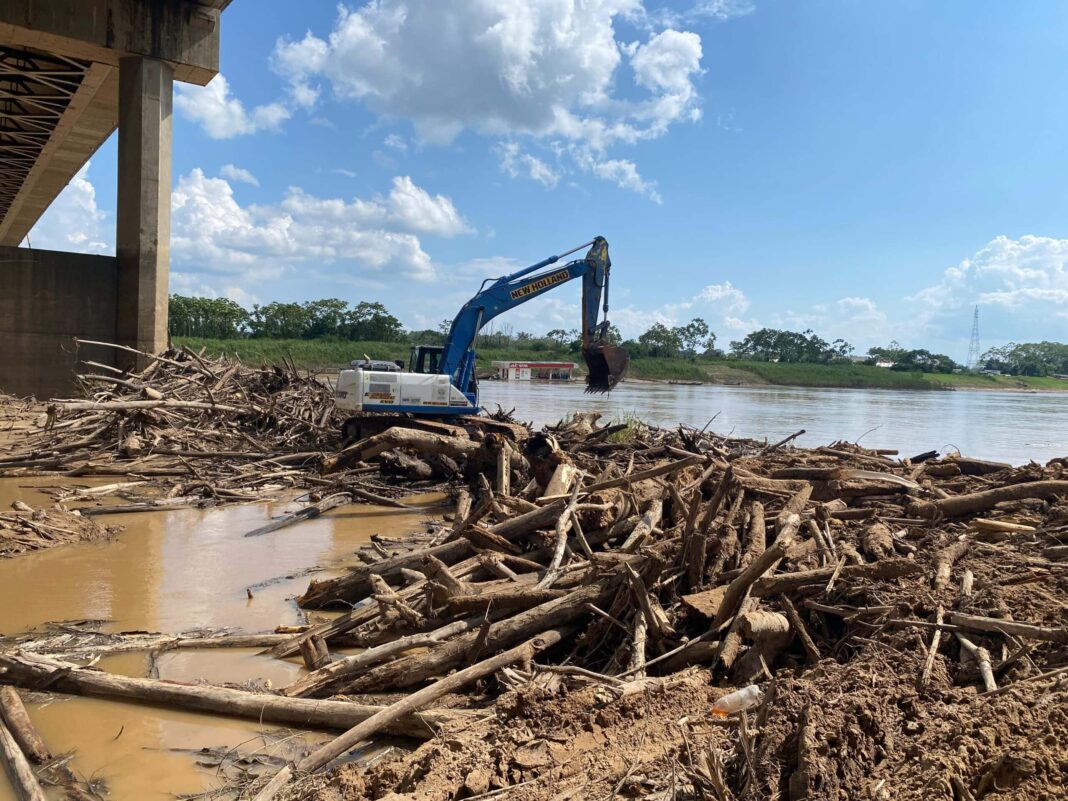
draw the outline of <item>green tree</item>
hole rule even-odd
[[[683,344],[676,329],[671,329],[661,323],[656,323],[638,337],[638,342],[645,354],[655,357],[671,357],[678,356],[682,350]]]
[[[715,335],[711,333],[708,325],[702,318],[695,318],[687,324],[672,329],[681,343],[683,351],[690,356],[694,356],[714,346]]]

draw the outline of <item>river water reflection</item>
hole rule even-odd
[[[602,411],[606,419],[633,414],[650,423],[667,426],[682,423],[700,428],[716,416],[709,428],[721,434],[778,440],[802,428],[808,432],[797,440],[799,445],[813,447],[839,440],[857,441],[871,448],[898,448],[904,457],[932,449],[946,450],[957,449],[969,456],[1021,464],[1033,459],[1041,463],[1068,454],[1068,393],[989,392],[969,391],[943,392],[750,386],[675,385],[625,382],[607,396],[584,395],[582,383],[562,384],[484,381],[480,386],[482,404],[492,411],[497,403],[506,409],[516,408],[516,417],[539,425],[557,421],[562,415],[577,409]]]

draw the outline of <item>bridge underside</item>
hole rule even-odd
[[[230,0],[6,0],[0,4],[0,350],[0,391],[41,395],[69,392],[73,383],[73,337],[109,339],[150,353],[166,346],[170,226],[172,86],[175,79],[205,85],[218,71],[220,14]],[[19,247],[43,212],[115,129],[119,128],[115,255],[89,257]]]

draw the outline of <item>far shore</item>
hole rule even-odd
[[[996,376],[965,373],[942,374],[896,371],[885,368],[853,363],[818,364],[762,362],[704,358],[644,358],[633,358],[626,379],[632,382],[695,384],[722,386],[779,386],[942,391],[965,390],[1030,393],[1037,392],[1068,392],[1068,381],[1050,377]],[[173,342],[214,355],[224,354],[235,355],[249,363],[280,363],[284,360],[308,369],[335,370],[365,355],[375,359],[407,360],[411,345],[405,342],[354,342],[333,340],[211,339],[175,337]],[[506,350],[484,345],[478,349],[478,372],[488,374],[496,361],[557,361],[577,363],[576,378],[582,379],[582,355],[565,350]]]

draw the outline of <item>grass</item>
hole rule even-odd
[[[649,380],[698,381],[721,384],[769,384],[791,386],[935,390],[960,389],[1012,390],[1019,389],[1068,391],[1068,382],[1053,378],[907,373],[859,364],[823,365],[693,359],[636,358],[631,361],[628,377]],[[210,354],[235,354],[248,363],[274,363],[288,357],[301,367],[329,369],[347,366],[351,360],[367,355],[374,359],[407,360],[411,346],[405,343],[359,342],[320,340],[271,340],[265,339],[217,340],[175,336],[175,344],[185,344],[196,350],[203,348]],[[579,375],[586,372],[580,355],[561,349],[542,351],[518,351],[487,347],[479,350],[477,367],[481,371],[491,370],[493,361],[517,359],[577,362]]]

